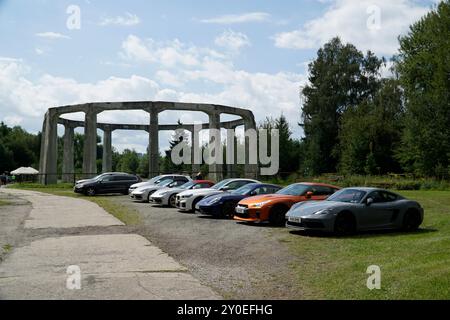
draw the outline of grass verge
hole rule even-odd
[[[101,196],[89,197],[74,193],[71,185],[67,184],[49,185],[45,186],[38,184],[15,184],[8,187],[16,189],[36,191],[60,196],[64,196],[83,199],[83,200],[87,200],[95,203],[101,207],[106,211],[127,225],[138,225],[141,221],[139,213],[135,210],[123,205],[119,204],[111,199],[111,196]]]
[[[425,219],[419,231],[412,233],[388,232],[365,233],[350,237],[341,238],[332,236],[307,236],[295,233],[287,233],[281,241],[288,244],[290,250],[299,262],[292,266],[296,275],[296,283],[305,293],[305,298],[316,299],[450,299],[450,191],[403,191],[403,195],[420,202],[425,210]],[[369,275],[366,271],[369,265],[378,265],[381,269],[381,289],[369,290],[365,284]]]

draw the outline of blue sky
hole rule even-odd
[[[296,125],[300,116],[298,89],[307,82],[307,63],[313,59],[318,48],[335,35],[356,45],[361,50],[371,50],[380,56],[390,57],[395,53],[398,35],[406,32],[409,25],[428,11],[438,1],[392,0],[347,0],[249,1],[115,1],[93,0],[66,1],[46,0],[0,0],[0,119],[10,125],[20,125],[33,132],[40,130],[42,117],[48,107],[64,104],[94,101],[147,100],[165,100],[220,103],[251,109],[259,122],[267,116],[278,117],[282,112],[290,120],[295,137],[301,136],[301,129]],[[134,148],[139,151],[145,150],[147,139],[144,133],[114,132],[113,143],[117,149]],[[99,115],[99,121],[108,122],[147,123],[148,117],[142,112],[121,113],[111,112]],[[181,114],[166,112],[160,116],[163,123],[174,123],[180,118],[185,122],[197,120],[206,121],[206,116],[194,113]],[[68,29],[66,23],[70,15],[66,11],[73,4],[80,9],[80,29]],[[170,133],[161,134],[161,146],[165,146]],[[75,119],[83,118],[80,114],[66,116]]]

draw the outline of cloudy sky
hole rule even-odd
[[[0,0],[0,120],[10,125],[21,125],[32,133],[41,130],[43,115],[48,107],[67,104],[100,101],[161,100],[216,103],[251,109],[259,122],[267,116],[278,117],[282,112],[290,120],[295,136],[302,136],[297,123],[300,117],[299,87],[307,81],[307,64],[314,58],[318,48],[325,42],[336,35],[364,50],[371,50],[380,56],[391,57],[396,52],[398,35],[407,32],[408,26],[431,9],[436,0],[285,0],[170,1],[142,0],[115,1],[96,0]],[[137,132],[114,132],[113,143],[116,149],[133,148],[143,153],[148,140],[145,134]],[[100,113],[98,121],[147,124],[149,120],[145,112],[118,112]],[[207,121],[206,115],[192,112],[163,112],[160,117],[160,123]],[[160,136],[161,147],[166,146],[170,132]],[[73,119],[82,119],[82,113],[64,116]]]

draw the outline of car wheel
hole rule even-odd
[[[279,226],[284,226],[286,222],[286,218],[285,217],[287,210],[288,209],[282,206],[276,206],[272,208],[269,215],[269,221],[272,225]]]
[[[93,187],[89,187],[86,191],[86,195],[89,196],[95,196],[96,193],[94,188]]]
[[[413,209],[409,209],[405,214],[403,221],[402,228],[405,231],[416,231],[421,223],[420,219],[420,215],[417,211]]]
[[[234,204],[232,202],[228,201],[223,204],[221,210],[221,217],[224,218],[229,218],[233,217],[235,208]]]
[[[169,197],[168,201],[168,205],[171,207],[176,207],[176,194],[173,194]]]
[[[341,213],[336,217],[334,227],[334,232],[339,235],[346,235],[353,234],[356,230],[356,222],[352,214],[344,212],[345,213]]]
[[[194,213],[195,213],[196,209],[195,210],[196,204],[203,198],[197,198],[195,199],[194,199],[192,203],[192,207],[191,212]]]

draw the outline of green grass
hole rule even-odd
[[[10,204],[10,202],[4,200],[0,200],[0,206],[5,206]]]
[[[350,237],[342,238],[331,236],[306,236],[288,233],[281,242],[287,242],[290,250],[294,256],[298,258],[298,262],[292,266],[297,275],[296,284],[301,287],[305,294],[305,298],[318,299],[450,299],[450,191],[403,191],[402,194],[421,203],[425,210],[425,218],[420,230],[413,233],[387,232],[381,233],[362,234]],[[378,265],[381,269],[381,289],[369,290],[366,285],[367,277],[366,270],[369,265]]]
[[[38,184],[16,184],[9,187],[11,188],[43,192],[60,196],[65,196],[87,200],[95,203],[127,225],[138,225],[141,221],[140,217],[138,212],[116,202],[112,201],[111,197],[105,196],[101,196],[89,197],[82,195],[73,192],[73,185],[67,184],[49,185],[45,186]]]

